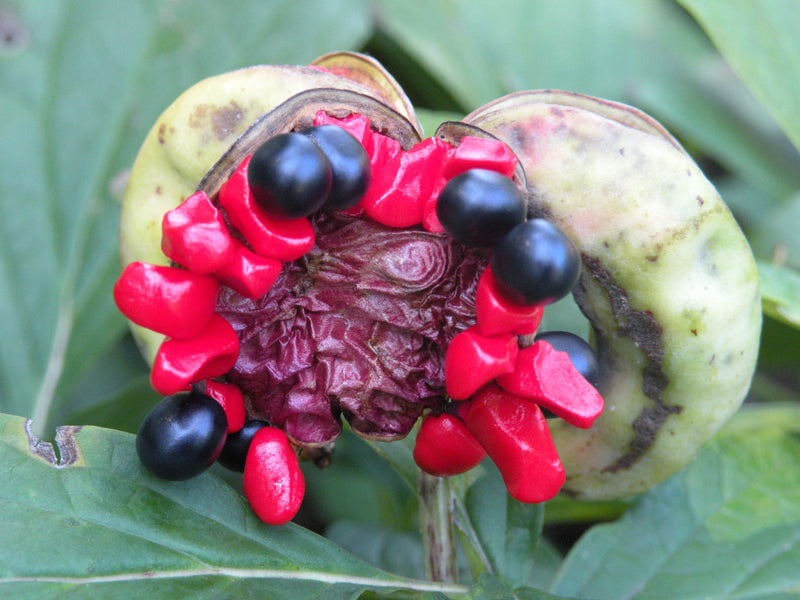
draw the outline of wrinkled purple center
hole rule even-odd
[[[241,343],[240,357],[228,377],[249,397],[251,417],[260,417],[285,430],[290,437],[303,444],[325,444],[340,434],[342,415],[359,435],[374,439],[388,440],[406,436],[425,407],[433,407],[444,402],[444,353],[453,336],[475,322],[474,300],[477,283],[489,257],[487,250],[467,249],[444,234],[434,234],[419,228],[393,229],[369,220],[321,213],[312,219],[316,234],[316,246],[304,257],[286,265],[272,290],[260,300],[252,301],[225,287],[219,298],[217,310],[237,330]]]

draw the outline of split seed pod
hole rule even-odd
[[[552,434],[568,476],[563,490],[584,498],[614,498],[642,492],[682,468],[739,407],[749,388],[756,362],[762,318],[757,270],[746,239],[718,193],[678,142],[650,117],[628,106],[566,92],[539,91],[514,94],[493,102],[467,116],[464,121],[481,128],[509,144],[524,166],[530,200],[529,214],[550,219],[572,239],[582,254],[583,272],[573,296],[590,323],[601,371],[600,391],[607,407],[590,430],[576,429],[562,422],[552,423]]]
[[[584,498],[614,498],[639,493],[679,470],[737,409],[746,394],[754,369],[760,331],[761,312],[755,263],[744,236],[718,194],[678,143],[656,121],[629,107],[567,92],[522,92],[496,101],[468,115],[462,123],[443,124],[435,135],[456,145],[465,135],[497,138],[509,145],[521,161],[514,178],[528,193],[528,218],[545,218],[556,224],[571,238],[581,253],[583,272],[573,295],[588,320],[600,367],[599,388],[607,408],[588,431],[551,421],[553,440],[566,469],[565,491]],[[161,222],[164,214],[200,188],[212,198],[236,166],[262,140],[308,123],[317,110],[366,113],[375,128],[409,148],[422,137],[410,104],[398,85],[375,61],[347,52],[322,57],[314,67],[263,66],[231,72],[196,84],[175,101],[153,127],[133,167],[123,209],[120,245],[123,266],[134,261],[169,265],[161,250]],[[151,362],[163,336],[134,326],[134,334]]]

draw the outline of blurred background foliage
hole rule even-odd
[[[147,371],[110,296],[118,271],[116,251],[119,202],[126,172],[153,121],[180,92],[201,78],[256,63],[306,64],[326,51],[355,50],[373,54],[395,75],[419,109],[428,134],[443,120],[462,115],[501,95],[523,89],[566,89],[636,105],[657,118],[675,134],[720,190],[748,237],[761,266],[766,311],[759,366],[750,397],[751,402],[800,402],[800,142],[799,110],[800,46],[787,32],[800,32],[800,11],[796,2],[675,2],[671,0],[505,0],[394,2],[387,0],[239,0],[0,0],[0,412],[33,417],[45,437],[56,425],[75,423],[132,431],[157,398],[148,386]],[[304,521],[345,545],[365,527],[387,531],[392,544],[415,528],[414,490],[390,470],[370,445],[345,435],[329,472],[308,474],[310,491]],[[554,507],[550,521],[594,519],[617,514],[618,507],[601,506],[588,511],[567,505]],[[564,328],[585,334],[586,324],[568,301],[548,316],[547,328]],[[387,551],[380,536],[373,536],[367,552],[379,556]],[[394,571],[419,576],[411,560]],[[408,557],[420,550],[411,536]],[[545,546],[541,565],[556,550]],[[352,494],[363,499],[356,507],[347,498]]]

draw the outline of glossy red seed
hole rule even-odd
[[[251,158],[247,156],[221,188],[219,194],[219,202],[226,210],[231,223],[243,236],[256,253],[264,257],[286,262],[292,261],[303,256],[314,246],[314,231],[307,218],[283,219],[269,215],[256,204],[251,193],[247,177],[247,169]]]
[[[401,145],[396,140],[374,132],[366,148],[370,161],[372,177],[369,187],[365,196],[357,206],[363,210],[378,222],[382,222],[381,206],[384,201],[382,200],[392,188],[396,174],[400,167],[401,157],[403,153]],[[344,214],[349,214],[346,210]]]
[[[190,338],[199,334],[206,326],[214,314],[219,283],[214,277],[192,273],[184,269],[139,262],[133,262],[126,266],[113,289],[113,296],[120,311],[129,319],[138,325],[173,338]]]
[[[223,283],[245,297],[256,300],[262,297],[272,288],[282,269],[282,263],[276,259],[266,258],[251,251],[238,241],[235,252],[231,260],[224,266],[214,273]]]
[[[201,380],[221,376],[231,369],[237,360],[239,352],[239,341],[236,333],[228,322],[218,315],[214,314],[206,327],[196,337],[187,339],[166,339],[159,348],[151,372],[151,383],[155,390],[164,396],[191,389],[192,384]]]
[[[492,384],[482,389],[465,405],[464,416],[467,427],[484,448],[499,470],[510,495],[517,500],[526,503],[537,503],[547,501],[556,495],[565,482],[565,473],[550,434],[545,417],[537,405],[527,400],[513,395]]]
[[[242,428],[246,419],[246,411],[243,394],[237,386],[208,379],[205,383],[205,394],[215,399],[222,407],[226,415],[228,426],[228,433],[234,433]]]
[[[195,273],[205,274],[213,272],[221,268],[233,257],[235,250],[235,241],[228,231],[221,213],[211,202],[205,192],[199,191],[189,197],[176,208],[166,213],[162,221],[162,250],[167,257]]]
[[[486,169],[498,172],[508,177],[513,177],[518,162],[515,155],[508,145],[498,140],[479,138],[472,136],[465,136],[455,148],[444,167],[443,173],[447,180],[470,169],[477,168]]]
[[[531,346],[520,350],[515,371],[497,378],[497,383],[507,391],[531,400],[554,413],[576,427],[589,428],[602,411],[604,406],[603,398],[595,388],[576,370],[567,353],[556,351],[547,341],[537,341]]]
[[[567,353],[575,369],[590,383],[597,389],[600,379],[600,367],[597,355],[591,345],[579,336],[565,331],[538,332],[534,341],[547,341],[555,350]]]
[[[305,490],[304,478],[299,466],[297,457],[286,435],[282,430],[272,427],[262,427],[255,434],[248,450],[244,468],[243,483],[244,492],[252,509],[261,520],[270,525],[282,525],[290,521],[296,514],[301,506]]]
[[[479,335],[476,325],[454,336],[447,350],[445,358],[445,377],[447,394],[452,398],[458,400],[465,400],[481,387],[501,375],[513,371],[518,352],[517,338],[512,334],[507,334],[489,337]]]
[[[438,197],[448,180],[443,177],[439,177],[433,186],[430,197],[424,201],[422,212],[422,225],[425,230],[434,233],[444,233],[445,229],[441,224],[436,211]]]
[[[529,306],[516,304],[505,298],[498,289],[494,280],[490,267],[487,266],[479,281],[475,303],[477,327],[482,335],[491,336],[510,332],[519,335],[530,335],[536,332],[543,314],[543,308],[537,305]]]
[[[369,147],[372,134],[369,119],[365,116],[355,113],[341,119],[329,115],[323,111],[318,111],[315,116],[313,122],[314,126],[327,125],[335,125],[344,129],[358,140],[365,149]]]
[[[441,169],[450,147],[446,142],[437,138],[427,138],[382,167],[382,171],[377,173],[362,203],[368,215],[378,222],[391,227],[410,227],[421,223],[423,218],[423,210],[440,178]],[[379,137],[373,134],[373,139]]]
[[[478,465],[486,455],[486,451],[470,432],[463,421],[454,414],[443,413],[438,415],[428,414],[423,419],[415,443],[413,454],[416,464],[425,472],[435,476],[451,476],[466,472]]]

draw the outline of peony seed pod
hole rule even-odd
[[[639,493],[680,469],[738,408],[748,388],[755,366],[761,315],[755,264],[745,239],[724,203],[680,145],[654,120],[629,107],[567,92],[526,92],[502,98],[468,115],[462,123],[443,123],[432,140],[425,140],[407,97],[376,61],[350,52],[323,56],[312,67],[260,66],[212,77],[188,89],[161,115],[145,141],[133,167],[123,207],[120,241],[122,263],[172,264],[162,251],[161,226],[164,215],[199,190],[237,220],[236,209],[220,205],[220,189],[262,143],[277,135],[333,122],[349,130],[369,153],[374,186],[364,203],[339,212],[320,211],[291,224],[290,240],[302,240],[302,252],[272,259],[283,262],[281,272],[258,286],[222,285],[215,311],[231,324],[240,341],[240,355],[227,372],[213,375],[243,391],[250,419],[260,419],[285,432],[291,444],[313,450],[327,447],[337,438],[344,418],[359,435],[384,442],[404,437],[426,410],[440,411],[447,401],[444,362],[450,340],[476,323],[475,293],[493,249],[466,247],[446,235],[435,217],[436,196],[448,178],[471,168],[490,168],[512,177],[526,198],[528,219],[546,219],[570,238],[580,254],[581,276],[572,292],[589,322],[601,372],[597,387],[607,408],[586,431],[552,418],[548,424],[566,474],[565,492],[584,498],[617,498]],[[484,328],[526,332],[516,342],[529,345],[540,315],[515,318],[505,315],[482,318]],[[164,336],[134,325],[133,332],[147,360],[153,361]],[[232,231],[235,238],[263,257],[275,248],[261,248],[253,235],[266,222],[257,215],[245,231]],[[401,204],[392,200],[392,186],[400,186]],[[247,278],[244,265],[236,271],[238,280]],[[233,271],[227,262],[214,273]]]

